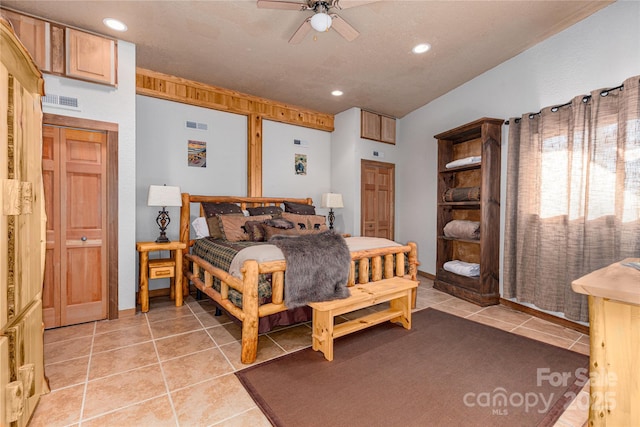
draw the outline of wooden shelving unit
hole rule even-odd
[[[500,151],[502,119],[484,118],[434,136],[438,141],[437,255],[435,288],[482,306],[497,304],[499,300],[499,241],[500,201]],[[446,238],[443,231],[446,224],[453,220],[480,221],[480,240]],[[449,188],[480,187],[480,201],[444,202],[444,194]],[[446,261],[456,260],[480,264],[480,277],[469,277],[455,274],[445,270],[443,266]],[[471,156],[481,156],[481,163],[446,169],[445,165],[455,160],[462,159]]]

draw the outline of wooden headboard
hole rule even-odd
[[[248,207],[273,206],[281,206],[284,202],[288,202],[312,205],[314,201],[310,198],[293,198],[271,197],[250,197],[228,196],[214,196],[192,195],[188,193],[182,193],[182,204],[180,212],[180,241],[187,244],[186,253],[194,242],[190,238],[191,212],[191,203],[200,203],[204,202],[213,203],[233,203],[238,205],[244,210]],[[199,216],[204,216],[204,210],[200,204],[199,212]]]

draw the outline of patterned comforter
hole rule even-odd
[[[238,252],[246,247],[265,244],[264,242],[250,242],[246,241],[234,242],[206,237],[207,238],[197,239],[191,249],[191,253],[202,258],[214,266],[228,272],[233,259]],[[271,274],[259,276],[258,290],[259,304],[270,302],[272,293],[271,286]],[[229,289],[229,301],[238,307],[242,308],[242,294],[234,289]],[[216,277],[212,286],[219,292],[220,290],[220,281]]]

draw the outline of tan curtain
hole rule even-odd
[[[640,75],[626,80],[621,88],[593,91],[590,96],[577,96],[568,105],[543,109],[539,114],[525,114],[519,119],[511,119],[509,129],[504,274],[504,297],[535,305],[539,308],[563,313],[568,319],[588,321],[588,307],[586,297],[572,291],[570,282],[588,273],[628,257],[640,257]]]

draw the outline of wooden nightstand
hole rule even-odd
[[[148,312],[149,308],[149,279],[170,278],[170,294],[172,299],[175,299],[175,306],[181,306],[183,302],[182,271],[182,250],[186,248],[186,244],[178,241],[174,242],[163,243],[149,242],[138,242],[135,247],[139,253],[139,264],[140,274],[138,299],[141,306],[141,312]],[[149,251],[170,251],[170,257],[149,260]]]

